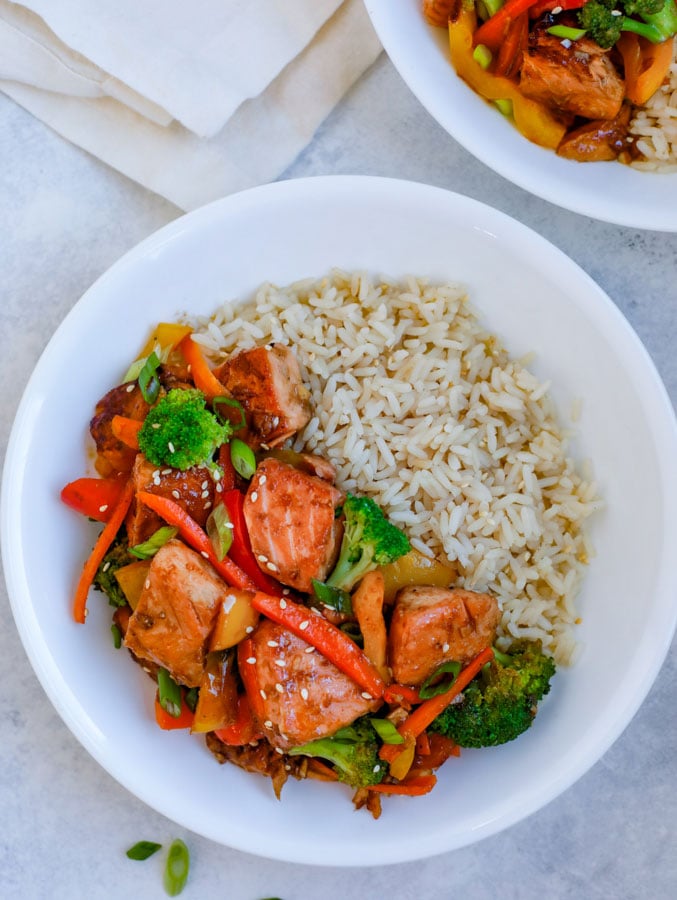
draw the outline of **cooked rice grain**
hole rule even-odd
[[[594,482],[584,479],[567,453],[567,435],[559,425],[546,388],[518,361],[512,360],[497,338],[484,330],[459,285],[433,285],[410,277],[400,284],[371,280],[365,274],[334,271],[321,280],[309,279],[281,288],[265,283],[248,304],[227,304],[208,322],[202,319],[199,340],[218,360],[237,350],[268,342],[281,342],[294,348],[311,391],[314,416],[293,446],[328,457],[336,467],[340,488],[372,497],[409,536],[414,547],[427,554],[445,556],[457,566],[458,585],[496,595],[503,611],[498,646],[505,648],[516,638],[538,639],[560,664],[571,663],[575,650],[576,595],[591,549],[584,532],[584,522],[600,505]]]

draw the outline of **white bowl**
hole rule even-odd
[[[2,515],[3,557],[14,615],[29,658],[49,698],[74,734],[107,771],[138,797],[176,822],[225,845],[281,860],[332,865],[373,865],[421,858],[465,845],[503,829],[547,803],[584,773],[621,733],[645,696],[667,652],[677,613],[677,570],[672,560],[677,537],[677,436],[672,409],[648,355],[616,307],[576,265],[534,232],[489,207],[443,190],[387,179],[347,177],[288,181],[234,195],[176,220],[127,254],[82,297],[54,335],[29,382],[13,428],[4,474]],[[306,276],[319,276],[334,266],[399,276],[408,272],[465,283],[486,324],[500,335],[515,354],[537,351],[536,374],[553,380],[555,396],[563,411],[583,397],[579,449],[594,461],[607,508],[592,531],[597,550],[581,594],[583,656],[573,670],[560,672],[533,728],[511,745],[464,754],[442,768],[436,790],[422,798],[387,798],[380,821],[353,810],[348,788],[314,782],[288,783],[278,803],[268,780],[215,762],[199,737],[160,731],[153,720],[153,684],[110,640],[110,608],[98,593],[90,598],[87,625],[76,625],[71,616],[71,591],[97,529],[59,503],[60,487],[91,468],[86,427],[96,400],[120,378],[154,324],[186,310],[207,314],[228,298],[244,298],[264,279],[284,283]]]
[[[450,60],[446,30],[428,26],[421,15],[422,0],[365,0],[365,4],[381,41],[391,60],[413,93],[447,132],[477,158],[505,178],[536,195],[561,207],[598,219],[626,226],[665,231],[677,231],[677,174],[644,172],[616,162],[580,163],[564,159],[529,142],[493,107],[473,92],[456,74]]]

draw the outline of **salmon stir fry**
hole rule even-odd
[[[341,782],[353,788],[355,805],[379,816],[383,794],[422,796],[435,786],[439,767],[465,747],[491,746],[512,740],[530,726],[555,668],[538,644],[517,641],[506,655],[495,647],[501,612],[496,598],[455,583],[458,570],[446,560],[427,562],[372,499],[342,490],[333,465],[320,455],[293,451],[289,445],[313,414],[299,361],[289,346],[273,345],[240,351],[214,369],[184,326],[162,324],[126,376],[97,403],[90,427],[99,478],[80,478],[63,489],[65,503],[105,525],[78,579],[73,608],[76,621],[85,623],[90,586],[103,591],[114,608],[112,635],[156,684],[155,718],[162,729],[185,728],[203,736],[216,759],[270,777],[277,797],[288,777]]]
[[[617,159],[628,164],[641,157],[630,132],[632,110],[644,106],[669,77],[675,54],[675,35],[677,31],[677,3],[673,0],[422,0],[423,14],[430,25],[448,30],[451,60],[459,76],[479,94],[509,118],[526,138],[569,159],[583,162]]]

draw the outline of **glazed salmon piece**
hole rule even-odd
[[[226,598],[229,588],[200,555],[179,541],[173,540],[162,547],[153,557],[147,580],[134,613],[130,617],[123,643],[136,657],[166,668],[177,682],[190,687],[199,687],[205,666],[206,646],[219,606]]]
[[[209,471],[202,467],[194,467],[184,471],[167,467],[158,467],[149,462],[142,454],[138,453],[132,470],[135,492],[146,491],[166,497],[178,503],[203,528],[214,504],[215,486]],[[144,505],[133,500],[126,522],[129,545],[133,546],[146,540],[159,528],[166,524],[159,516]]]
[[[342,493],[329,482],[273,458],[266,458],[259,464],[245,496],[243,509],[252,548],[261,569],[282,583],[303,592],[311,592],[313,578],[323,581],[331,570],[337,557],[342,536],[342,524],[335,519],[336,508],[343,498]]]
[[[128,382],[114,388],[103,396],[96,405],[94,417],[90,420],[90,433],[96,445],[98,454],[108,462],[113,472],[130,472],[134,463],[136,451],[126,446],[113,435],[111,425],[114,416],[118,415],[139,421],[144,420],[150,407],[144,399],[137,382]]]
[[[559,110],[590,119],[613,119],[620,112],[625,90],[624,82],[609,57],[609,53],[587,38],[580,38],[567,48],[562,45],[561,39],[541,31],[535,31],[530,37],[529,47],[523,58],[520,76],[520,90],[526,96]]]
[[[263,446],[272,447],[282,443],[306,425],[311,417],[309,393],[303,383],[297,358],[289,348],[279,343],[237,352],[216,369],[214,373],[224,386],[228,394],[241,403],[245,411],[248,429],[247,440],[253,447]]]
[[[259,624],[246,645],[246,653],[239,652],[238,663],[241,670],[254,668],[254,673],[248,671],[243,678],[249,694],[251,688],[250,702],[265,736],[274,746],[284,749],[326,736],[351,723],[358,717],[376,709],[380,701],[365,699],[359,686],[317,651],[282,626],[264,618]]]
[[[446,661],[455,660],[464,665],[485,648],[493,643],[500,616],[497,601],[489,595],[465,590],[423,586],[412,586],[401,589],[397,594],[390,626],[388,648],[389,662],[395,681],[408,685],[419,685]]]

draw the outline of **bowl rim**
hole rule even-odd
[[[85,314],[101,289],[153,253],[165,243],[228,216],[236,215],[243,205],[258,204],[263,208],[270,197],[293,203],[299,196],[326,195],[336,191],[358,197],[365,192],[371,199],[394,192],[397,197],[425,197],[473,211],[485,222],[507,226],[518,234],[527,234],[541,247],[557,255],[589,284],[605,316],[612,316],[626,339],[632,342],[653,389],[651,402],[659,417],[654,424],[664,439],[660,446],[671,495],[677,503],[677,473],[669,464],[670,453],[677,451],[677,422],[669,397],[654,364],[636,333],[614,303],[576,263],[531,229],[492,207],[457,193],[412,182],[369,176],[320,176],[260,186],[219,200],[178,218],[143,240],[114,263],[80,298],[56,330],[39,359],[23,393],[10,437],[3,476],[0,516],[3,561],[12,611],[23,643],[32,666],[50,701],[78,741],[118,782],[152,808],[210,839],[225,843],[224,839],[205,829],[192,816],[180,820],[159,801],[131,784],[123,766],[110,763],[100,744],[92,739],[58,690],[59,672],[50,667],[51,660],[42,656],[40,642],[32,625],[32,607],[22,603],[28,584],[21,566],[20,542],[12,525],[21,498],[14,486],[14,476],[20,467],[23,435],[31,420],[30,397],[52,355],[58,354],[60,342],[76,318]],[[407,856],[400,847],[375,859],[362,857],[329,862],[316,859],[301,848],[294,854],[287,850],[280,854],[228,840],[229,847],[283,861],[320,865],[363,865],[388,864],[419,859],[457,848],[504,830],[547,804],[593,766],[623,731],[645,698],[665,659],[677,622],[677,604],[673,604],[666,615],[658,646],[622,711],[609,712],[606,734],[591,750],[561,766],[545,793],[527,797],[511,813],[488,823],[464,841],[451,846],[434,846]],[[661,575],[662,594],[677,596],[677,569],[668,567],[667,562]],[[677,517],[672,513],[672,534],[677,540]]]

